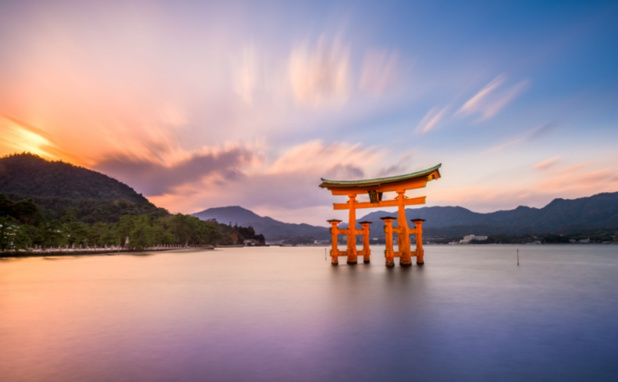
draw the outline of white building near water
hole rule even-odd
[[[463,239],[459,241],[459,244],[470,244],[471,241],[484,241],[488,239],[488,236],[480,236],[472,235],[468,235],[463,237]]]

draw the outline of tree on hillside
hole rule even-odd
[[[155,245],[155,231],[151,221],[152,217],[145,215],[140,215],[135,217],[133,227],[129,235],[130,239],[129,243],[129,247],[136,250],[141,250]]]

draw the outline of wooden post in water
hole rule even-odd
[[[424,251],[422,241],[422,235],[423,231],[422,229],[422,225],[425,219],[412,219],[412,221],[415,225],[416,237],[416,251],[417,265],[421,266],[424,265]]]
[[[386,247],[385,251],[386,263],[386,267],[390,268],[394,267],[394,261],[393,238],[393,229],[392,224],[395,218],[391,217],[382,217],[381,220],[383,220],[385,224],[384,228],[385,234]]]
[[[405,193],[405,189],[397,190],[398,212],[397,224],[398,226],[397,230],[398,236],[398,247],[400,254],[400,266],[404,267],[408,267],[412,265],[410,248],[409,229],[405,214],[405,204],[406,198]]]
[[[356,235],[356,194],[349,194],[349,218],[347,240],[347,264],[353,265],[357,263]]]
[[[370,263],[370,259],[369,234],[370,232],[369,227],[372,223],[368,221],[363,221],[359,223],[363,228],[363,263],[368,264]]]
[[[331,224],[330,234],[331,232],[331,264],[334,266],[338,265],[338,257],[339,253],[338,246],[338,236],[339,232],[338,225],[342,220],[332,219],[327,222]]]

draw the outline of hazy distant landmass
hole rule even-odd
[[[270,217],[262,217],[247,209],[237,206],[231,206],[227,207],[211,208],[191,215],[203,220],[216,220],[221,223],[244,226],[250,226],[254,228],[256,233],[260,233],[264,235],[267,240],[273,241],[300,238],[312,238],[317,240],[330,238],[329,229],[325,227],[315,226],[307,224],[303,224],[285,223],[274,219]]]
[[[536,233],[568,234],[587,231],[600,230],[614,231],[618,229],[618,192],[597,194],[597,195],[570,200],[562,199],[555,199],[543,208],[534,208],[522,206],[512,210],[499,211],[488,213],[476,213],[462,207],[425,207],[405,210],[407,219],[427,219],[423,226],[426,235],[461,236],[469,234],[484,235],[518,235]],[[372,236],[383,237],[383,223],[380,218],[386,216],[396,216],[396,213],[390,213],[383,211],[375,211],[357,219],[371,221]]]
[[[618,231],[618,192],[597,194],[593,196],[570,200],[556,199],[543,208],[535,208],[520,206],[515,209],[488,213],[477,213],[462,207],[425,207],[406,210],[406,216],[409,220],[418,218],[425,219],[424,230],[427,236],[457,237],[470,234],[481,235],[522,235],[538,233],[555,234],[572,234],[600,230],[609,232]],[[247,209],[237,206],[230,207],[211,208],[192,215],[204,220],[214,219],[219,222],[250,226],[270,240],[277,240],[301,237],[319,239],[329,239],[329,228],[302,224],[285,223],[268,217],[262,217]],[[396,216],[396,214],[383,211],[375,211],[359,218],[358,221],[371,221],[371,237],[384,238],[382,216]],[[348,227],[344,222],[341,227]]]

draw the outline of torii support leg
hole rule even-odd
[[[400,266],[404,267],[408,267],[412,265],[410,246],[409,229],[407,224],[407,220],[405,214],[405,190],[396,191],[398,194],[397,198],[398,202],[398,217],[397,221],[398,227],[398,244],[400,255]]]
[[[331,264],[334,266],[338,265],[338,257],[339,253],[338,248],[338,235],[339,233],[338,224],[341,223],[341,220],[332,219],[327,221],[332,225],[330,230],[331,234],[331,246],[332,244],[331,253]]]
[[[413,219],[412,221],[416,227],[416,251],[417,265],[421,266],[424,265],[424,251],[422,241],[422,234],[423,232],[422,227],[422,223],[426,220],[422,219]]]
[[[348,225],[347,246],[347,263],[351,265],[357,264],[356,234],[356,194],[349,194],[349,221]]]
[[[370,263],[370,257],[369,236],[369,227],[372,223],[367,221],[363,221],[359,223],[363,228],[363,263],[368,264]]]
[[[384,217],[380,219],[383,220],[385,224],[384,228],[385,232],[386,249],[385,250],[386,263],[386,267],[390,268],[394,267],[394,261],[393,238],[393,229],[392,224],[395,218],[391,217]]]

